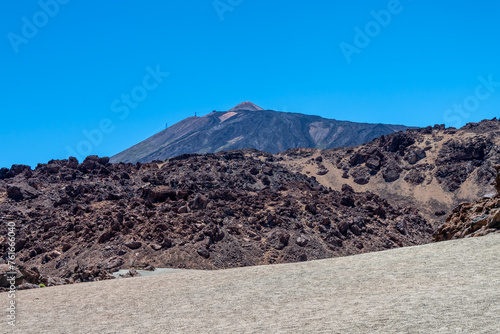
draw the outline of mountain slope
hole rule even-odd
[[[226,150],[252,148],[262,151],[274,153],[297,147],[320,148],[324,149],[337,147],[358,145],[383,135],[407,129],[407,127],[398,125],[372,124],[333,120],[320,117],[294,113],[286,113],[269,110],[265,110],[249,102],[244,102],[226,112],[213,112],[202,117],[190,117],[170,127],[134,146],[112,157],[110,162],[148,162],[156,160],[161,160],[187,153],[211,153]]]
[[[496,171],[494,166],[500,163],[500,122],[496,119],[468,124],[461,129],[447,128],[437,126],[384,136],[367,143],[354,147],[326,150],[304,149],[294,149],[279,154],[283,159],[281,163],[292,170],[308,175],[314,175],[322,185],[339,191],[344,183],[349,185],[356,191],[370,191],[400,206],[410,205],[418,208],[427,219],[435,221],[435,227],[444,222],[444,218],[460,203],[474,201],[478,198],[495,192],[494,188]]]

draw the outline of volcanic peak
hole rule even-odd
[[[241,103],[229,110],[229,112],[242,111],[260,111],[265,110],[260,107],[249,101],[246,101]]]

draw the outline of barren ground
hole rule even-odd
[[[19,321],[15,333],[291,333],[498,333],[500,321],[500,266],[497,261],[500,250],[500,234],[346,257],[291,264],[260,266],[214,271],[189,271],[157,276],[105,281],[23,291],[16,293],[19,305],[17,316]],[[0,328],[2,333],[8,332],[7,320],[4,315]],[[1,293],[0,300],[7,306],[7,294]]]

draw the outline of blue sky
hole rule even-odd
[[[5,3],[0,13],[0,67],[1,81],[0,166],[22,163],[34,166],[39,162],[89,154],[111,156],[163,129],[166,123],[172,124],[196,113],[203,115],[213,110],[227,110],[242,101],[249,100],[267,109],[313,114],[341,120],[421,126],[445,123],[454,126],[497,116],[500,104],[500,4],[493,1],[429,1],[420,0],[362,1],[290,1],[234,0],[132,1],[24,0]]]

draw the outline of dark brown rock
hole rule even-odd
[[[32,187],[27,184],[21,183],[17,183],[15,184],[11,184],[7,185],[7,197],[16,201],[20,201],[32,199],[38,197],[38,193],[36,189]]]
[[[426,152],[423,150],[419,148],[409,151],[405,157],[405,161],[406,160],[411,164],[415,164],[426,157]]]
[[[422,172],[418,170],[412,170],[405,176],[404,180],[409,183],[413,185],[417,185],[422,184],[425,180],[425,174]]]
[[[358,184],[363,185],[368,183],[370,179],[370,175],[369,171],[365,168],[361,167],[361,168],[358,167],[351,170],[351,174],[354,179],[354,182]]]
[[[113,231],[104,231],[100,236],[98,240],[99,243],[103,243],[106,242],[113,237],[114,234]]]
[[[314,215],[318,214],[318,211],[316,203],[308,203],[305,207],[305,209],[309,212]]]
[[[392,162],[388,164],[382,169],[382,175],[385,181],[387,182],[391,182],[395,181],[399,178],[402,171],[401,167],[397,164],[394,162]]]
[[[111,269],[115,269],[119,268],[124,264],[124,260],[121,257],[115,256],[105,260],[102,264],[103,268],[110,270]]]
[[[153,203],[160,203],[164,202],[168,199],[175,201],[177,198],[176,192],[169,187],[161,186],[159,187],[149,188],[143,189],[142,195],[142,199],[143,198],[152,202]]]
[[[9,171],[9,170],[10,169],[4,167],[0,168],[0,180],[2,180],[6,178]]]
[[[316,174],[321,176],[324,175],[328,174],[329,170],[328,172],[328,169],[324,168],[319,169],[316,173]]]
[[[272,232],[268,235],[268,240],[272,247],[278,250],[281,250],[287,246],[290,236],[286,231],[282,230],[276,230]]]
[[[16,164],[11,166],[10,170],[6,173],[5,177],[8,178],[12,178],[23,173],[28,174],[26,175],[31,176],[31,167],[26,165],[18,165]]]
[[[137,249],[141,247],[142,245],[143,244],[139,241],[129,241],[124,244],[125,246],[131,249]]]
[[[130,268],[128,272],[124,275],[123,276],[124,278],[135,277],[141,276],[137,271],[135,268]]]
[[[198,255],[199,255],[204,258],[207,259],[210,257],[210,253],[207,249],[203,248],[202,248],[197,250]]]
[[[205,209],[208,203],[207,199],[202,195],[198,193],[195,197],[193,201],[190,203],[190,207],[192,210],[196,210]]]

